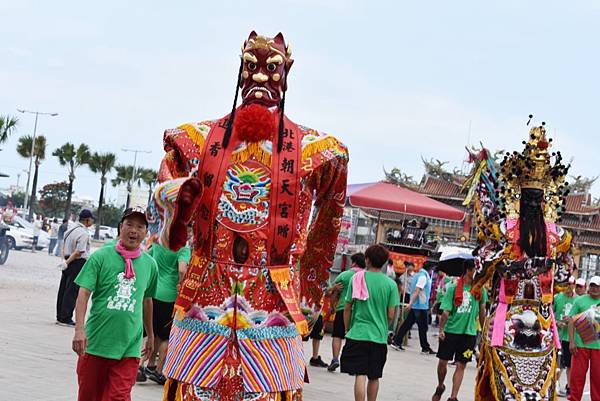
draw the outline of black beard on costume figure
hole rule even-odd
[[[546,234],[546,228],[543,211],[543,200],[544,194],[543,190],[537,189],[526,188],[521,191],[520,210],[520,237],[519,244],[522,250],[530,257],[546,257],[547,253]]]

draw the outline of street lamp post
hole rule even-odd
[[[27,181],[25,193],[24,204],[24,209],[27,209],[29,207],[29,218],[31,219],[33,209],[31,205],[28,205],[29,195],[29,189],[31,173],[32,166],[35,147],[35,142],[36,138],[37,130],[38,119],[39,115],[46,115],[54,117],[59,115],[56,113],[43,112],[35,111],[31,111],[23,109],[17,109],[17,111],[24,114],[27,113],[35,115],[35,119],[33,135],[30,154],[29,162],[29,166],[27,174]]]
[[[127,152],[133,152],[134,154],[133,173],[132,182],[135,178],[136,174],[136,170],[137,154],[140,153],[145,153],[150,155],[151,151],[140,150],[134,149],[127,149],[123,148],[122,151]],[[128,184],[127,187],[128,195],[127,199],[129,200],[131,196],[131,184]],[[130,206],[128,201],[127,203],[126,201],[126,209]]]

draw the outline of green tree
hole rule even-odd
[[[13,206],[19,208],[23,206],[25,194],[24,192],[15,192],[11,194],[6,194],[0,193],[0,207],[8,206],[6,205],[10,202],[11,202]]]
[[[36,193],[38,177],[39,167],[42,161],[45,159],[47,143],[45,136],[41,135],[35,138],[35,144],[33,144],[33,138],[27,134],[19,138],[17,146],[17,151],[20,156],[27,159],[33,156],[34,160],[35,165],[34,176],[32,185],[29,214],[29,219],[32,219],[36,198]],[[33,146],[33,155],[32,154],[32,144]]]
[[[138,186],[140,185],[140,169],[134,169],[134,166],[130,165],[116,165],[115,169],[117,173],[117,177],[111,180],[113,186],[125,185],[127,190],[127,196],[125,208],[129,208],[130,202],[131,193],[133,184],[137,182]]]
[[[102,220],[101,224],[112,227],[118,227],[123,211],[122,208],[112,204],[104,204],[102,210]]]
[[[7,115],[8,116],[0,116],[0,144],[5,142],[15,129],[18,124],[18,119]]]
[[[85,144],[80,144],[77,148],[71,143],[68,142],[53,151],[52,155],[57,157],[61,166],[68,166],[68,181],[69,185],[66,203],[64,213],[65,218],[69,217],[71,206],[71,201],[73,190],[73,183],[76,177],[75,172],[76,169],[81,166],[88,163],[90,156],[89,147]]]
[[[155,170],[148,168],[140,168],[140,180],[148,186],[148,203],[150,202],[154,187],[157,182],[158,172]]]
[[[8,197],[8,201],[12,202],[12,204],[16,207],[22,207],[24,206],[25,192],[19,191],[21,192],[14,192]]]
[[[40,197],[39,206],[39,211],[46,216],[55,217],[64,211],[64,209],[67,198],[69,187],[68,182],[59,182],[50,184],[44,185],[39,192]]]
[[[100,180],[101,186],[98,204],[97,218],[97,222],[94,237],[95,239],[99,239],[100,226],[103,221],[102,217],[104,197],[104,191],[107,180],[107,176],[114,168],[116,160],[115,154],[111,153],[98,153],[96,152],[91,155],[88,165],[91,171],[101,175]]]

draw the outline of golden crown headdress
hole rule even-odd
[[[518,210],[515,206],[520,198],[520,194],[523,189],[536,189],[544,191],[545,214],[547,218],[556,221],[564,208],[564,198],[568,192],[568,185],[566,178],[569,167],[562,164],[562,156],[560,152],[549,152],[552,145],[552,139],[547,139],[545,123],[530,129],[528,140],[523,142],[525,149],[520,153],[516,151],[512,153],[506,153],[503,160],[500,164],[500,178],[499,199],[507,214],[512,214]],[[529,115],[530,121],[533,116]]]

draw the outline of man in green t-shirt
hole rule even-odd
[[[76,306],[76,324],[72,347],[79,356],[77,367],[79,390],[78,401],[119,400],[130,400],[131,389],[134,384],[140,356],[146,358],[152,353],[154,338],[152,323],[152,298],[155,294],[158,273],[156,263],[152,257],[141,251],[140,245],[147,233],[147,222],[144,208],[130,208],[125,210],[121,219],[119,240],[114,247],[102,247],[90,256],[75,281],[80,288]],[[85,321],[90,296],[92,301],[89,318]],[[146,341],[142,344],[143,327],[147,334]]]
[[[598,337],[600,333],[589,330],[593,334],[592,338],[585,337],[585,342],[575,328],[577,322],[584,312],[586,318],[596,320],[596,325],[600,317],[600,276],[595,276],[590,279],[588,291],[588,295],[582,295],[576,298],[570,311],[569,316],[571,317],[568,328],[569,333],[570,349],[572,355],[569,386],[570,384],[569,400],[574,401],[581,401],[585,384],[588,368],[590,368],[590,387],[592,400],[600,400],[600,338]]]
[[[334,281],[331,291],[339,293],[339,300],[337,304],[332,333],[332,361],[327,369],[331,372],[335,371],[340,366],[339,357],[342,345],[346,332],[344,322],[344,312],[345,302],[350,286],[351,280],[355,273],[365,268],[365,257],[363,253],[356,253],[351,256],[351,268],[339,274]]]
[[[569,383],[571,360],[568,329],[569,314],[576,296],[575,291],[575,277],[571,276],[569,279],[569,284],[566,290],[556,295],[554,298],[553,308],[559,335],[559,339],[561,340],[560,361],[560,369],[557,376],[557,382],[559,383],[561,374],[563,370],[566,370],[567,383],[565,390],[561,389],[559,384],[557,384],[558,387],[558,394],[561,396],[566,396],[569,391]]]
[[[154,350],[145,368],[140,368],[137,379],[144,382],[146,376],[156,383],[164,385],[166,378],[162,372],[166,356],[174,306],[178,290],[178,285],[183,281],[191,256],[190,248],[186,246],[175,252],[155,242],[148,253],[156,261],[158,268],[158,277],[156,293],[153,299],[153,328],[155,337]]]
[[[479,298],[470,292],[475,270],[474,262],[466,261],[464,273],[456,284],[449,284],[440,307],[443,312],[440,320],[439,333],[439,345],[437,355],[439,359],[437,369],[438,384],[431,401],[439,401],[446,388],[444,382],[446,377],[448,362],[452,360],[456,361],[456,366],[452,381],[452,389],[449,401],[456,401],[463,378],[466,365],[471,360],[475,350],[478,318],[482,326],[485,318],[485,305],[487,301],[487,293],[484,288]]]
[[[376,400],[379,387],[379,380],[382,375],[387,356],[387,348],[388,328],[395,315],[395,311],[399,304],[399,297],[396,283],[382,272],[382,268],[387,262],[389,258],[388,250],[379,245],[372,245],[365,252],[366,271],[357,272],[351,279],[345,300],[344,315],[345,328],[347,329],[346,340],[341,357],[341,372],[355,376],[354,393],[355,401],[364,401],[366,395],[369,401]]]

